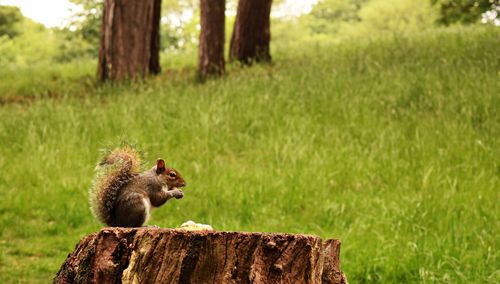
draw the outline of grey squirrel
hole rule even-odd
[[[151,208],[161,206],[168,200],[172,198],[179,199],[183,197],[183,191],[179,189],[185,185],[185,181],[179,172],[172,168],[166,167],[164,159],[158,159],[155,166],[149,170],[140,173],[140,155],[136,149],[127,145],[109,152],[96,167],[96,176],[90,191],[90,208],[99,221],[109,226],[128,227],[140,227],[146,222],[150,215]]]

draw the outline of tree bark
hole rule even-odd
[[[54,283],[228,283],[346,283],[345,275],[340,270],[339,258],[340,242],[336,240],[321,241],[319,237],[307,235],[205,231],[185,231],[165,229],[137,228],[105,228],[99,232],[84,237],[73,252],[69,255],[54,279]]]
[[[101,29],[101,38],[99,54],[98,76],[101,81],[109,79],[114,80],[121,80],[127,78],[133,78],[146,76],[150,74],[156,74],[160,72],[159,58],[160,42],[159,38],[160,36],[159,30],[160,26],[161,0],[143,0],[139,1],[131,0],[105,0],[103,18]]]
[[[224,45],[225,23],[225,0],[200,0],[200,23],[201,27],[199,49],[199,59],[198,70],[200,79],[204,79],[210,76],[216,76],[224,73]]]
[[[270,39],[270,15],[272,0],[239,0],[236,19],[230,45],[230,60],[237,60],[245,64],[250,64],[253,62],[267,62],[271,61],[270,48],[269,49]]]

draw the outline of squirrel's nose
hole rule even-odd
[[[180,187],[184,187],[186,185],[185,181],[181,181],[179,185]]]

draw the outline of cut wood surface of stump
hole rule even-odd
[[[318,236],[293,234],[204,231],[187,231],[167,229],[141,228],[105,228],[98,232],[84,237],[62,265],[54,280],[55,283],[339,283],[346,283],[345,277],[341,271],[339,262],[340,242],[332,239],[323,242]]]

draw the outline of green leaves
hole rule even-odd
[[[0,5],[0,37],[5,36],[12,38],[20,34],[21,33],[20,24],[24,17],[21,13],[19,8],[14,6],[4,6]]]
[[[445,25],[449,25],[455,23],[460,23],[469,24],[478,22],[481,17],[481,14],[491,9],[495,4],[500,5],[499,0],[430,0],[433,4],[438,6],[440,11],[440,16],[438,22]]]

